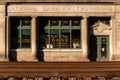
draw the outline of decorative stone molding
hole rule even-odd
[[[97,2],[98,4],[98,2],[103,3],[107,2],[108,3],[112,3],[116,2],[116,3],[120,1],[116,0],[44,0],[46,1],[42,0],[0,0],[0,2],[95,2],[93,3]]]
[[[109,35],[111,31],[111,27],[108,25],[102,22],[99,21],[97,22],[93,25],[92,26],[91,28],[90,26],[90,34],[93,35]]]

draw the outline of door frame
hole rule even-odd
[[[109,43],[110,39],[109,41],[109,35],[100,35],[95,37],[97,37],[97,57],[96,61],[108,61],[109,59],[109,54],[110,54],[109,52],[110,48],[109,50],[110,44],[109,45],[110,41]],[[102,42],[102,39],[106,39],[106,42]],[[104,45],[106,46],[105,50],[104,47],[102,49],[102,45]],[[106,52],[106,55],[104,55],[104,50]],[[104,56],[102,58],[102,51],[103,53]],[[105,44],[106,44],[107,45],[105,45]],[[105,56],[107,57],[104,57]]]
[[[91,61],[109,61],[109,55],[110,55],[110,35],[90,35],[90,38],[89,39],[91,39],[89,43],[89,57]],[[107,49],[105,49],[106,50],[106,58],[101,58],[101,52],[100,52],[102,48],[101,48],[102,43],[101,40],[102,38],[106,38],[107,40],[106,44],[108,44],[106,45]],[[95,51],[90,51],[96,49]],[[95,42],[95,44],[93,44],[93,42]],[[91,41],[93,39],[94,41]],[[94,49],[91,48],[94,48]],[[91,43],[92,43],[92,44]]]

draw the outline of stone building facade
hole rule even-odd
[[[54,61],[88,61],[120,61],[120,27],[120,2],[117,0],[44,0],[3,0],[5,1],[0,0],[0,61],[45,61],[49,62]]]

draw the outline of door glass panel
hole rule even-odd
[[[97,39],[97,60],[100,61],[105,61],[109,60],[109,45],[108,47],[109,43],[109,37],[107,36],[98,36]]]
[[[107,56],[107,49],[106,51],[107,47],[106,40],[107,42],[106,38],[101,38],[101,58],[106,58]]]

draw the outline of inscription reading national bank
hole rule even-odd
[[[9,5],[8,8],[8,12],[114,12],[114,7],[112,6],[101,6],[99,5],[100,6],[95,5],[93,6],[89,5],[91,6],[87,5]]]

